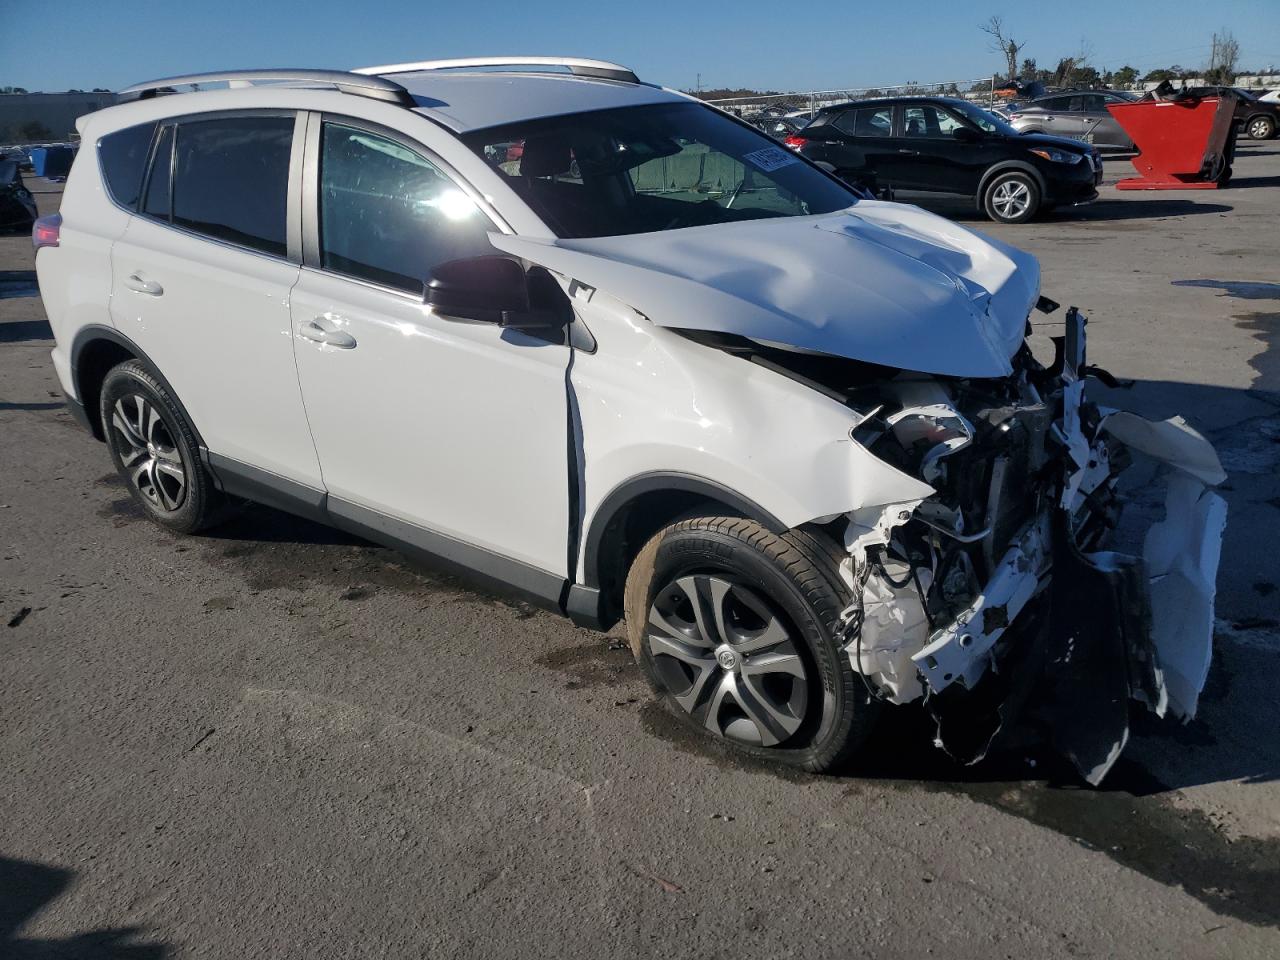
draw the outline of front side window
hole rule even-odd
[[[399,142],[350,126],[326,122],[322,130],[319,194],[320,256],[323,269],[420,294],[434,267],[451,260],[496,253],[487,235],[495,226],[463,190],[438,167]]]
[[[964,125],[958,118],[948,112],[933,105],[908,105],[904,110],[904,134],[908,137],[930,138],[951,137],[956,129]]]
[[[143,177],[156,124],[151,122],[120,130],[102,137],[98,142],[98,155],[104,181],[110,195],[115,202],[131,210],[137,210]]]
[[[829,213],[852,206],[857,197],[770,138],[707,107],[692,102],[619,108],[529,121],[465,134],[462,139],[473,151],[490,163],[560,237],[616,236],[763,218]]]
[[[248,116],[183,122],[177,125],[174,152],[171,221],[176,225],[221,240],[282,257],[286,255],[286,223],[288,176],[295,118]]]

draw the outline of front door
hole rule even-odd
[[[960,118],[941,106],[928,103],[902,105],[901,136],[898,141],[903,190],[974,196],[983,174],[993,160],[991,144],[984,134],[974,139],[957,139],[954,132],[961,127],[971,128]]]
[[[313,117],[307,139],[308,169],[318,168],[317,180],[304,186],[304,267],[291,299],[295,353],[306,408],[320,458],[331,514],[472,567],[497,566],[497,577],[535,590],[567,576],[569,471],[566,382],[569,348],[490,324],[450,319],[423,304],[424,281],[436,265],[455,259],[496,253],[487,236],[498,228],[424,147],[354,121]]]
[[[253,113],[164,124],[157,137],[142,205],[111,252],[113,287],[110,310],[114,326],[140,345],[176,392],[210,452],[319,490],[319,466],[307,424],[294,366],[288,298],[300,268],[288,259],[286,235],[288,184],[296,116],[288,115]]]

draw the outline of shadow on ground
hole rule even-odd
[[[73,872],[28,861],[0,857],[0,955],[7,960],[160,960],[171,953],[165,944],[138,942],[145,935],[141,927],[123,927],[105,928],[57,939],[31,938],[20,936],[21,928],[64,893],[73,878]]]

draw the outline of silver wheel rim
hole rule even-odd
[[[992,205],[1003,219],[1011,219],[1023,215],[1029,207],[1031,200],[1031,192],[1028,185],[1018,180],[1007,180],[996,186],[992,194]]]
[[[116,446],[123,466],[131,482],[148,502],[161,511],[174,512],[184,504],[187,487],[185,469],[173,438],[155,405],[139,394],[128,394],[115,401],[111,419],[112,429],[117,439]]]
[[[1269,124],[1264,120],[1254,120],[1250,127],[1250,134],[1253,139],[1262,139],[1266,137],[1269,132]]]
[[[676,703],[715,735],[747,744],[772,747],[793,736],[803,723],[808,705],[808,674],[789,628],[756,593],[720,577],[702,574],[682,577],[659,590],[650,609],[646,641],[657,675]]]

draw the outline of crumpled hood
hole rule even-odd
[[[845,211],[819,216],[770,219],[609,238],[552,240],[491,234],[494,246],[606,292],[628,304],[659,326],[734,334],[770,343],[931,374],[972,377],[1001,377],[1011,372],[1010,360],[1024,339],[1026,318],[1039,293],[1039,265],[1032,256],[910,205],[862,200]]]

